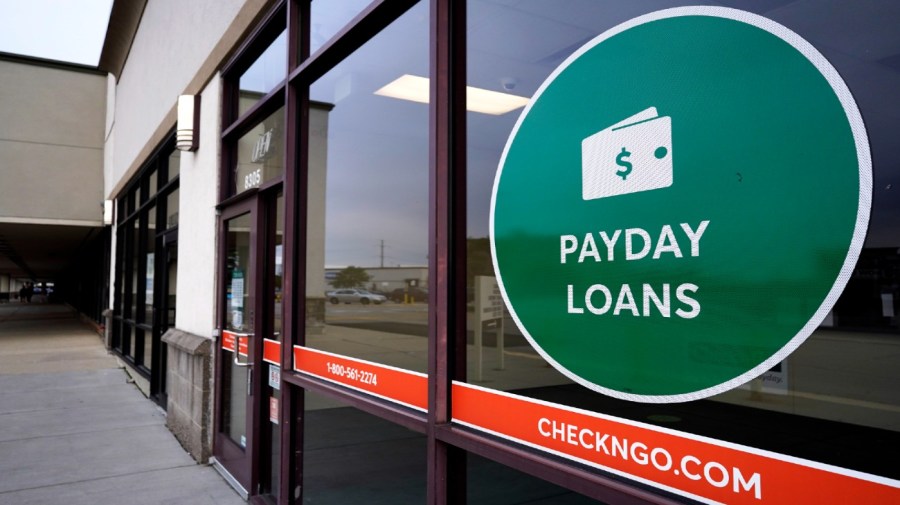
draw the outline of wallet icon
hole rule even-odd
[[[660,117],[655,107],[651,107],[585,138],[582,142],[582,196],[584,201],[669,187],[673,182],[672,145],[671,138],[671,116]]]

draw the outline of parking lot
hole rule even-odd
[[[404,304],[388,302],[379,305],[345,304],[326,304],[326,320],[328,324],[355,323],[370,321],[383,321],[427,325],[428,307],[426,303]]]

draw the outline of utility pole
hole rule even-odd
[[[384,241],[383,238],[380,242],[380,267],[384,269]]]

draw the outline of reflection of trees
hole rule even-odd
[[[485,237],[481,238],[467,238],[467,286],[474,286],[474,276],[494,276],[489,238]]]
[[[372,278],[363,268],[352,266],[348,266],[336,274],[332,284],[335,288],[353,288],[362,286]]]

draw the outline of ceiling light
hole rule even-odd
[[[529,98],[475,87],[467,86],[467,110],[492,115],[501,115],[527,105]],[[405,74],[375,92],[378,95],[428,104],[429,100],[429,78]]]

